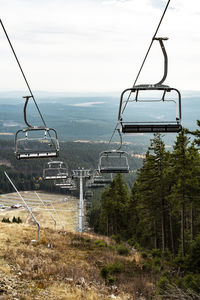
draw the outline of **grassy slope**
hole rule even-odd
[[[63,201],[66,195],[58,195],[54,194],[43,193],[39,193],[40,197],[45,201],[45,198],[49,196],[52,200],[53,208],[49,203],[48,207],[49,211],[38,201],[36,196],[32,198],[37,200],[38,204],[37,206],[32,207],[32,211],[35,216],[41,227],[54,228],[54,222],[50,215],[56,220],[56,225],[57,229],[62,228],[62,224],[65,230],[70,231],[75,231],[77,227],[78,223],[78,199],[67,195],[67,202],[56,203],[56,201]],[[3,217],[8,218],[12,221],[12,217],[20,217],[25,224],[32,224],[33,222],[31,217],[26,208],[22,209],[14,209],[6,211],[0,211],[0,221]],[[8,196],[12,195],[13,199],[12,204],[21,203],[23,204],[19,197],[14,198],[16,193],[12,193]],[[7,197],[5,193],[4,198]],[[57,213],[52,209],[54,208]],[[53,198],[53,194],[55,196],[55,198]],[[27,199],[26,201],[29,205]],[[59,200],[58,197],[59,196]]]
[[[4,299],[34,299],[84,299],[88,300],[103,299],[112,299],[110,295],[115,295],[116,299],[140,299],[139,295],[142,294],[146,296],[148,300],[153,299],[154,290],[153,279],[149,274],[141,270],[142,262],[138,255],[120,256],[117,252],[115,242],[108,239],[91,234],[81,234],[63,231],[56,231],[46,228],[41,229],[39,242],[30,242],[36,235],[35,227],[25,224],[12,224],[0,223],[0,295],[4,295]],[[115,279],[114,286],[109,286],[101,276],[100,271],[103,266],[117,262],[122,265],[122,273],[112,275]],[[100,243],[97,241],[102,240]]]

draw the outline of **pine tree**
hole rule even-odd
[[[187,147],[189,143],[189,139],[186,135],[184,128],[179,134],[175,143],[174,148],[172,155],[172,163],[171,172],[173,179],[173,184],[171,189],[170,196],[172,205],[176,210],[176,208],[180,209],[181,217],[181,248],[182,256],[185,256],[185,238],[186,216],[186,209],[188,205],[189,190],[188,187],[188,180],[190,177],[190,159]]]
[[[109,235],[117,234],[121,234],[122,236],[126,235],[127,227],[127,211],[129,204],[130,198],[130,194],[127,185],[123,179],[121,174],[117,174],[110,185],[110,186],[105,189],[102,195],[101,204],[99,223],[99,228],[102,233]]]
[[[143,227],[143,232],[140,232],[142,239],[140,242],[145,245],[145,239],[154,238],[154,247],[156,248],[160,247],[160,243],[163,251],[165,250],[167,242],[166,233],[166,207],[167,209],[166,200],[166,195],[168,190],[166,182],[166,169],[168,165],[168,154],[165,150],[165,146],[161,138],[161,134],[155,134],[153,139],[151,141],[151,145],[148,150],[146,154],[146,158],[143,165],[141,169],[138,173],[138,177],[137,181],[134,186],[133,191],[134,196],[133,197],[134,201],[137,202],[137,209],[139,217],[139,224],[136,225],[142,230]],[[146,244],[150,244],[148,241]]]

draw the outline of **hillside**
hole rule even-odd
[[[153,279],[145,272],[141,271],[142,264],[137,253],[130,252],[129,256],[123,256],[118,254],[116,245],[113,240],[103,237],[90,234],[80,234],[67,231],[56,231],[46,228],[42,228],[40,234],[40,240],[37,242],[30,242],[35,236],[35,228],[27,224],[9,224],[0,222],[0,244],[1,256],[0,273],[1,277],[0,284],[0,295],[5,299],[54,299],[85,299],[89,300],[108,299],[154,299],[152,296],[154,289]],[[108,279],[104,279],[104,270],[108,267],[112,268]],[[147,298],[140,297],[140,294],[147,296]]]

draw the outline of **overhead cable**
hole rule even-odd
[[[169,5],[169,4],[171,0],[168,0],[167,4],[164,10],[158,25],[154,34],[151,41],[148,49],[142,63],[135,80],[133,86],[134,87],[139,77],[146,60],[152,46],[154,40],[156,36],[162,22]],[[116,130],[117,130],[119,124],[118,121],[114,129],[108,144],[110,145],[111,142]],[[130,98],[131,94],[131,92],[130,92],[123,108],[122,113],[122,115],[124,111]]]
[[[47,127],[45,121],[39,108],[36,101],[29,84],[24,72],[17,56],[13,46],[8,35],[6,30],[1,19],[0,18],[0,23],[2,27],[9,44],[16,60],[21,72],[27,86],[31,96],[32,97],[38,111],[42,121],[45,127]]]

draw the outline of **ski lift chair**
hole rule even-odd
[[[105,184],[98,183],[94,183],[93,179],[91,179],[86,182],[86,187],[90,189],[91,187],[91,189],[96,188],[101,188],[105,187]]]
[[[90,187],[91,188],[102,188],[106,186],[106,184],[99,183],[95,183],[93,182]]]
[[[112,178],[110,177],[106,177],[108,178],[101,176],[97,176],[93,179],[93,183],[96,184],[102,184],[106,185],[112,183]]]
[[[108,151],[104,151],[100,153],[98,169],[99,171],[99,173],[129,173],[128,154],[127,152],[119,150],[112,150]]]
[[[59,161],[51,161],[47,163],[47,167],[43,170],[43,179],[46,180],[54,180],[63,179],[67,179],[68,175],[68,172],[66,166],[63,162]]]
[[[86,187],[88,188],[92,188],[92,180],[91,179],[86,182]]]
[[[69,178],[66,179],[68,180],[62,180],[64,181],[63,184],[60,185],[60,188],[65,189],[70,189],[76,186],[74,181],[69,177]]]
[[[59,144],[56,129],[39,126],[32,126],[28,123],[26,115],[26,111],[29,99],[33,96],[25,96],[26,99],[24,107],[24,120],[27,126],[28,127],[17,131],[15,135],[15,155],[18,160],[22,159],[41,158],[57,157],[59,154]]]
[[[77,189],[75,182],[73,182],[73,183],[69,189],[69,190],[73,191]]]
[[[159,41],[164,57],[164,74],[162,79],[158,83],[154,84],[148,84],[136,85],[123,91],[121,95],[119,108],[118,121],[121,127],[121,131],[124,133],[154,133],[158,132],[163,133],[175,133],[180,132],[182,128],[181,123],[181,96],[180,92],[176,89],[162,84],[167,77],[168,65],[168,60],[166,51],[164,45],[163,40],[167,40],[167,38],[155,38],[153,39]],[[174,120],[160,122],[156,121],[152,121],[148,122],[149,121],[136,122],[124,121],[123,114],[125,110],[127,105],[131,102],[135,102],[135,105],[139,102],[154,102],[154,104],[159,101],[160,102],[172,102],[176,104],[176,116]],[[160,91],[162,94],[161,98],[157,99],[153,99],[147,100],[145,98],[139,99],[141,91],[149,92],[150,91]],[[169,97],[171,92],[176,93],[176,98],[175,100]],[[127,100],[124,99],[127,92],[128,92]],[[133,99],[130,99],[130,96],[134,96]],[[135,107],[137,111],[137,105]],[[168,97],[165,96],[168,95]]]
[[[58,179],[54,181],[54,185],[59,187],[64,186],[69,186],[69,183],[67,183],[68,178],[67,180],[65,179]]]
[[[101,175],[103,174],[100,174],[98,170],[95,170],[93,175],[92,180],[93,184],[101,184],[105,186],[106,185],[111,183],[112,182],[112,178],[111,176],[107,177]]]
[[[104,178],[102,177],[98,179],[94,179],[94,184],[102,184],[106,185],[112,183],[112,179],[110,178]]]

